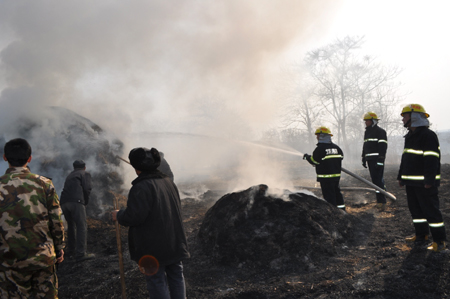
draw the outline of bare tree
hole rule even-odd
[[[308,52],[304,60],[305,65],[309,74],[315,83],[314,94],[317,103],[326,111],[325,118],[331,118],[333,122],[332,126],[337,132],[339,143],[343,145],[345,151],[351,153],[350,143],[363,134],[362,115],[369,110],[377,111],[388,120],[389,110],[384,108],[394,106],[400,101],[400,97],[395,96],[395,92],[398,86],[394,81],[400,73],[399,67],[387,67],[377,62],[375,58],[361,54],[361,48],[364,42],[364,37],[345,37],[321,48]]]
[[[296,80],[294,80],[293,84],[295,91],[284,111],[281,118],[283,131],[286,135],[293,136],[293,134],[297,137],[301,135],[304,146],[305,144],[310,148],[316,141],[314,134],[315,128],[321,125],[320,121],[324,113],[322,107],[316,103],[315,90],[316,86],[309,75],[300,68],[297,69]]]

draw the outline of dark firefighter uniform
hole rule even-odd
[[[317,181],[320,182],[323,197],[329,203],[343,210],[345,210],[344,200],[340,190],[339,184],[340,180],[343,156],[343,152],[339,146],[331,142],[329,143],[318,143],[316,148],[313,152],[312,156],[305,154],[305,158],[311,165],[315,166],[317,177]]]
[[[405,137],[405,146],[402,156],[400,168],[397,179],[406,187],[408,205],[412,216],[416,234],[417,237],[423,237],[428,235],[430,230],[433,237],[433,241],[438,243],[446,240],[445,228],[442,215],[439,209],[438,188],[440,184],[440,148],[437,135],[427,127],[417,127],[415,131],[410,131]],[[424,188],[425,185],[431,185],[431,188]]]
[[[386,190],[383,175],[384,177],[384,163],[386,155],[387,147],[387,135],[385,130],[379,127],[376,123],[375,125],[366,127],[364,137],[364,141],[362,155],[362,161],[364,166],[367,163],[372,181],[374,184],[383,189]],[[377,202],[384,204],[386,203],[386,199],[384,195],[380,192],[376,191]]]

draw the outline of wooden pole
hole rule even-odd
[[[116,156],[117,158],[130,165],[131,165],[131,163],[123,158],[117,155]]]
[[[123,259],[120,231],[120,226],[117,220],[115,221],[116,235],[117,243],[119,260],[120,274],[121,285],[122,295],[122,299],[127,299],[126,292],[125,277]],[[119,209],[118,204],[118,200],[117,196],[115,196],[114,201],[114,209],[117,210]]]

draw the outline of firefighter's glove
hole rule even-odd
[[[367,168],[366,160],[363,156],[362,161],[362,166],[365,168]]]
[[[303,160],[306,160],[309,155],[305,153],[303,156]]]

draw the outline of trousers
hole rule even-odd
[[[320,181],[321,188],[324,199],[331,204],[343,210],[345,210],[345,206],[344,201],[339,185],[340,180],[328,180],[326,181]]]
[[[169,265],[161,265],[157,273],[150,276],[146,276],[147,288],[149,295],[151,299],[186,299],[186,293],[182,261]]]
[[[21,299],[39,298],[46,299],[58,299],[58,282],[54,265],[53,265],[41,270],[31,271],[25,271],[14,269],[4,270],[0,271],[0,298]]]
[[[383,189],[384,190],[386,190],[384,179],[384,166],[381,166],[377,165],[377,161],[375,160],[368,160],[367,162],[372,182],[377,186]],[[377,203],[386,203],[386,198],[383,194],[378,191],[377,190],[376,195]]]
[[[85,206],[82,204],[74,202],[68,202],[61,205],[62,210],[68,226],[68,252],[74,252],[76,258],[82,257],[86,254],[87,240],[87,232],[86,211]]]
[[[423,236],[428,235],[430,231],[434,241],[437,242],[446,241],[446,233],[442,215],[439,208],[438,188],[434,186],[427,189],[421,186],[406,186],[407,200],[409,209],[413,220],[416,236]]]

